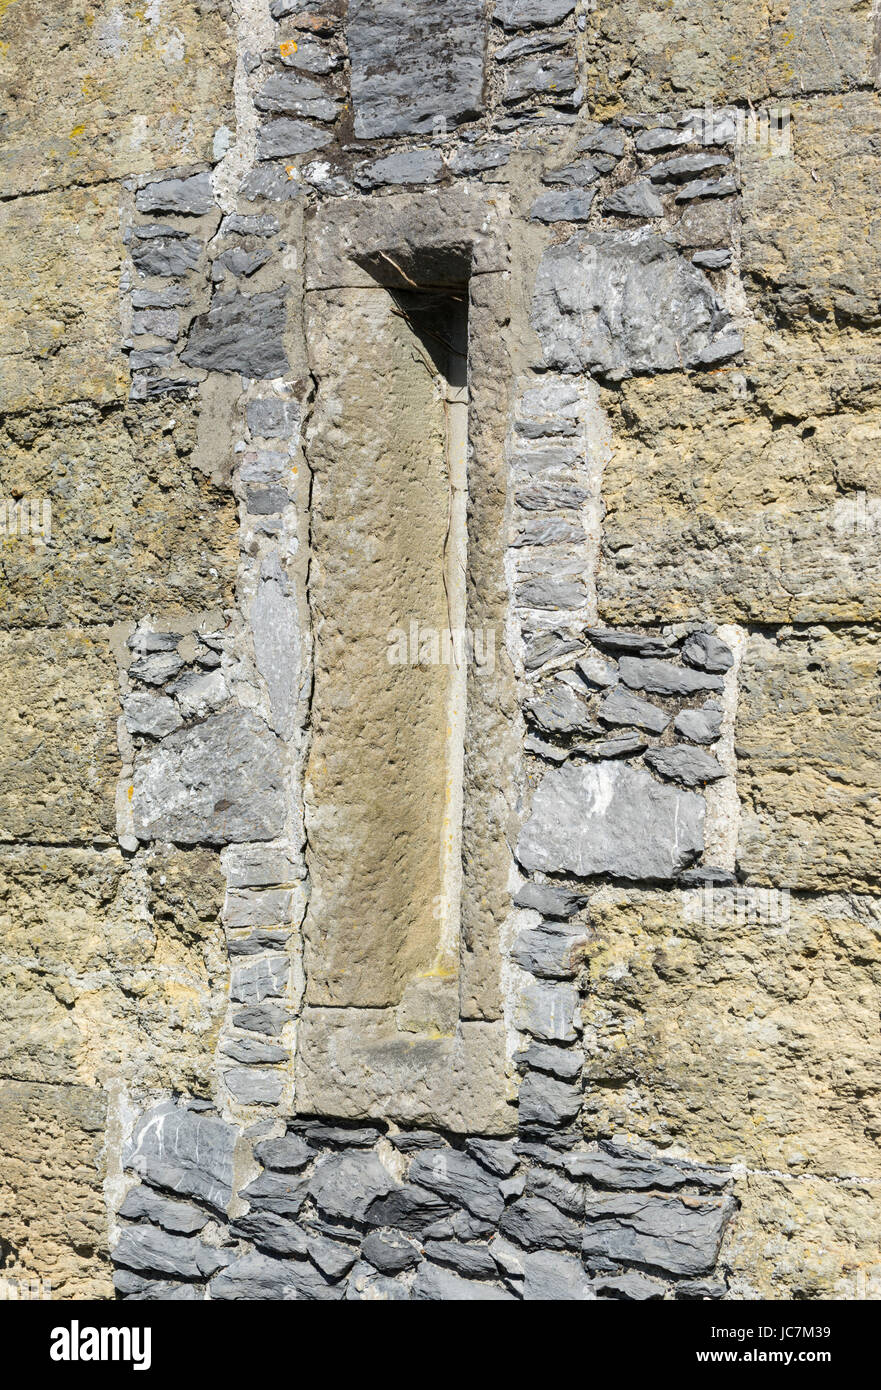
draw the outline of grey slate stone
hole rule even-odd
[[[732,667],[734,658],[730,648],[720,639],[710,634],[695,631],[686,640],[681,648],[683,660],[693,667],[709,672],[723,673]]]
[[[730,250],[719,250],[711,249],[696,252],[692,257],[692,263],[706,270],[719,270],[729,266],[732,259],[732,254]]]
[[[132,319],[132,333],[137,335],[144,334],[152,335],[172,341],[176,340],[179,332],[180,316],[176,309],[141,309],[134,311]]]
[[[233,707],[193,727],[173,733],[135,765],[132,804],[135,833],[140,840],[158,839],[189,844],[197,843],[222,844],[274,839],[283,832],[285,818],[281,745],[259,717],[250,711]]]
[[[681,886],[690,887],[709,885],[727,887],[735,885],[736,879],[733,873],[715,866],[704,865],[688,870],[681,875],[678,881]]]
[[[267,997],[279,997],[285,994],[290,975],[290,961],[286,955],[274,955],[250,959],[241,964],[234,964],[231,973],[230,997],[233,1001],[250,1005],[262,1003]]]
[[[614,686],[618,680],[617,666],[610,662],[598,656],[588,656],[578,660],[575,664],[576,669],[585,682],[591,687],[600,689]]]
[[[586,896],[556,884],[544,884],[531,881],[526,881],[518,889],[513,899],[515,906],[537,910],[545,917],[560,919],[568,919],[585,906],[588,900]]]
[[[168,696],[142,692],[134,692],[125,698],[123,706],[126,727],[130,733],[138,733],[157,738],[163,737],[180,727],[183,721],[173,701]]]
[[[530,1196],[536,1196],[545,1199],[568,1215],[581,1219],[585,1206],[586,1197],[584,1188],[561,1175],[560,1170],[534,1166],[527,1170],[526,1192]]]
[[[273,1212],[254,1210],[236,1219],[230,1226],[232,1236],[251,1241],[262,1249],[279,1256],[305,1256],[307,1252],[305,1229],[296,1221],[288,1219]]]
[[[464,1210],[457,1210],[450,1221],[450,1237],[433,1237],[440,1239],[445,1239],[454,1237],[461,1241],[466,1242],[479,1239],[485,1239],[495,1234],[495,1224],[491,1221],[486,1221],[476,1217]],[[501,1182],[499,1188],[501,1193]]]
[[[658,1269],[676,1276],[698,1276],[711,1273],[717,1259],[725,1228],[737,1205],[732,1198],[691,1198],[687,1201],[674,1197],[629,1194],[593,1197],[586,1205],[582,1254],[589,1268],[591,1260],[604,1259]]]
[[[738,192],[738,186],[736,180],[730,175],[717,180],[707,179],[699,179],[684,185],[676,194],[676,203],[687,202],[702,198],[712,198],[732,196]]]
[[[607,155],[615,159],[621,158],[628,148],[628,142],[624,133],[613,126],[601,126],[580,141],[577,147],[579,151],[594,152]]]
[[[558,1127],[574,1120],[580,1111],[582,1096],[579,1088],[539,1072],[529,1072],[521,1083],[518,1099],[519,1122],[522,1129],[536,1126]]]
[[[301,1210],[309,1193],[309,1179],[298,1176],[267,1170],[241,1191],[241,1197],[248,1202],[254,1211],[263,1212],[271,1212],[279,1216],[297,1217]]]
[[[497,0],[492,16],[505,30],[530,29],[536,27],[549,27],[558,23],[574,12],[576,0]]]
[[[270,699],[272,726],[281,738],[288,739],[292,736],[296,721],[301,672],[301,642],[296,598],[280,566],[264,565],[257,593],[251,606],[251,625],[258,671],[266,684]],[[282,507],[287,503],[287,494],[283,494]]]
[[[580,1073],[583,1066],[583,1056],[573,1048],[556,1047],[549,1044],[533,1042],[525,1049],[515,1054],[515,1062],[520,1066],[524,1065],[538,1071],[545,1072],[564,1080],[574,1080]]]
[[[521,833],[516,852],[518,860],[527,870],[574,873],[581,877],[602,874],[628,880],[671,880],[702,852],[705,803],[700,796],[660,784],[645,771],[620,763],[587,764],[570,762],[545,773],[533,800],[531,814]]]
[[[667,183],[676,183],[685,182],[713,171],[720,170],[731,163],[730,157],[721,153],[717,152],[712,154],[701,153],[676,156],[658,162],[645,171],[649,178],[654,182]]]
[[[531,978],[519,993],[515,1017],[517,1027],[542,1041],[567,1043],[575,1041],[577,1037],[574,1020],[579,1001],[578,991],[570,984],[551,984]]]
[[[480,1163],[492,1173],[500,1177],[507,1177],[518,1167],[518,1158],[509,1142],[479,1138],[469,1138],[466,1142],[467,1151]]]
[[[300,407],[298,402],[270,396],[258,398],[248,402],[246,406],[246,416],[248,428],[252,436],[262,438],[286,438],[294,435],[298,428],[300,419]]]
[[[694,131],[689,127],[683,128],[658,126],[658,127],[640,132],[635,138],[635,148],[641,153],[654,153],[676,148],[691,142],[694,138]]]
[[[210,174],[205,172],[183,178],[170,178],[149,183],[138,191],[135,199],[137,210],[142,213],[158,212],[191,215],[202,215],[208,213],[214,205]]]
[[[317,1233],[310,1233],[307,1238],[307,1246],[309,1257],[325,1277],[332,1281],[337,1281],[348,1273],[358,1258],[358,1251],[353,1246]]]
[[[605,1142],[597,1149],[577,1152],[566,1156],[563,1161],[564,1170],[574,1179],[589,1181],[599,1186],[616,1190],[642,1190],[655,1189],[674,1190],[690,1184],[719,1189],[730,1179],[730,1171],[723,1168],[712,1168],[685,1161],[645,1155],[621,1145]]]
[[[255,109],[263,113],[285,114],[316,119],[329,122],[335,120],[341,104],[321,85],[290,71],[282,71],[271,75],[254,98]]]
[[[188,237],[167,236],[145,239],[137,239],[131,250],[132,262],[141,276],[162,276],[173,277],[184,276],[198,265],[202,250],[201,244],[195,239]]]
[[[638,689],[661,695],[688,695],[702,691],[721,691],[725,686],[720,676],[675,665],[669,662],[653,658],[645,659],[623,655],[618,665],[622,683],[633,689]]]
[[[620,688],[615,688],[599,705],[597,715],[601,722],[610,725],[634,725],[655,734],[663,733],[670,721],[670,716],[658,707]]]
[[[462,1278],[448,1269],[424,1261],[420,1266],[412,1288],[411,1297],[418,1301],[507,1301],[512,1299],[513,1295],[498,1285]]]
[[[256,1157],[266,1168],[288,1172],[296,1172],[307,1166],[316,1156],[316,1151],[297,1134],[287,1133],[282,1137],[266,1140],[256,1146],[254,1152]]]
[[[187,345],[181,355],[181,360],[191,366],[224,372],[235,372],[251,378],[269,378],[283,376],[289,370],[283,344],[287,318],[285,289],[250,296],[237,292],[215,295],[208,313],[196,317],[190,328]]]
[[[702,744],[711,744],[719,738],[723,711],[711,709],[688,709],[680,712],[674,720],[674,729],[677,734],[695,743]]]
[[[388,1275],[394,1275],[416,1266],[422,1258],[418,1247],[399,1233],[389,1232],[373,1231],[362,1242],[362,1256],[381,1273]]]
[[[284,1048],[249,1038],[229,1039],[221,1045],[221,1052],[234,1060],[248,1065],[271,1064],[283,1062],[288,1059],[288,1051]]]
[[[540,57],[526,58],[510,65],[505,72],[504,103],[514,104],[528,97],[544,97],[550,101],[571,104],[571,95],[575,93],[578,83],[577,71],[574,59],[567,57]]]
[[[650,218],[662,215],[664,210],[663,203],[646,179],[641,179],[617,189],[603,201],[603,212],[639,218]]]
[[[633,654],[643,657],[664,656],[671,654],[671,647],[664,638],[635,632],[595,627],[587,629],[587,635],[593,644],[603,650]]]
[[[633,1301],[660,1300],[664,1298],[666,1286],[657,1280],[635,1272],[617,1275],[600,1275],[592,1281],[596,1293],[602,1297]]]
[[[725,774],[724,770],[712,755],[702,750],[683,745],[649,749],[645,756],[646,763],[662,776],[691,787],[701,785],[721,779]]]
[[[304,120],[290,117],[280,117],[265,122],[259,127],[257,137],[257,159],[261,161],[277,158],[297,157],[319,150],[331,143],[332,135],[328,130],[315,126]]]
[[[437,183],[443,171],[443,159],[437,151],[428,148],[396,152],[368,165],[361,166],[354,177],[359,189],[368,190],[385,185],[403,185]]]
[[[529,545],[539,545],[582,541],[585,537],[584,529],[580,524],[561,518],[549,518],[537,517],[520,524],[511,543],[514,547]]]
[[[424,1248],[425,1257],[435,1263],[452,1269],[457,1273],[467,1278],[490,1280],[496,1279],[498,1272],[496,1263],[487,1246],[463,1244],[455,1241],[426,1241]]]
[[[586,688],[581,694],[570,685],[557,679],[541,686],[539,695],[526,704],[526,714],[530,721],[547,733],[565,734],[579,732],[597,732]]]
[[[341,1299],[344,1292],[340,1286],[327,1284],[308,1261],[278,1259],[254,1252],[235,1261],[209,1284],[211,1298],[221,1300],[270,1300],[279,1301]]]
[[[132,305],[134,310],[167,310],[176,307],[189,305],[191,298],[190,292],[184,286],[170,286],[157,289],[137,289],[132,291]]]
[[[145,1184],[139,1184],[129,1190],[119,1210],[119,1216],[130,1221],[147,1220],[170,1232],[180,1234],[193,1234],[201,1230],[209,1219],[206,1213],[188,1204],[164,1197]]]
[[[170,1100],[151,1108],[138,1123],[124,1157],[126,1166],[155,1185],[203,1201],[224,1213],[232,1195],[233,1153],[236,1141],[236,1130],[217,1116],[177,1107]]]
[[[615,737],[604,740],[600,740],[593,744],[587,749],[576,749],[572,751],[596,758],[615,758],[633,755],[643,751],[647,745],[643,737],[633,732],[626,732]]]
[[[510,157],[512,146],[505,144],[489,144],[475,148],[465,147],[458,150],[450,160],[450,168],[455,174],[473,175],[503,166]]]
[[[705,350],[720,339],[729,321],[706,276],[659,236],[648,230],[640,232],[578,231],[567,242],[546,249],[538,270],[531,322],[543,346],[545,365],[571,372],[589,371],[599,378],[617,381],[641,373],[684,369],[697,364]]]
[[[321,1212],[327,1217],[344,1221],[364,1221],[368,1210],[375,1201],[395,1192],[399,1186],[386,1170],[375,1153],[367,1151],[323,1156],[317,1163],[309,1185],[309,1192]]]
[[[278,931],[265,929],[273,926],[291,922],[293,892],[286,888],[267,888],[261,891],[228,889],[224,903],[223,918],[227,931],[252,927],[260,928],[246,938],[231,938],[228,943],[231,955],[253,955],[261,951],[283,948],[291,933],[282,926]]]
[[[407,1184],[385,1197],[378,1198],[371,1203],[365,1218],[366,1224],[379,1227],[395,1227],[404,1232],[418,1234],[425,1232],[435,1224],[444,1220],[452,1214],[452,1204],[437,1193],[412,1184]]]
[[[566,1215],[550,1202],[543,1197],[525,1196],[506,1208],[499,1224],[500,1233],[528,1250],[579,1250],[582,1242],[582,1232],[581,1223]]]
[[[170,1275],[183,1280],[202,1280],[210,1277],[228,1262],[228,1256],[206,1245],[196,1237],[169,1233],[159,1227],[145,1224],[124,1227],[114,1251],[114,1261],[137,1272]]]
[[[257,1007],[240,1010],[233,1018],[233,1022],[236,1027],[245,1030],[262,1033],[269,1036],[276,1036],[280,1034],[288,1018],[287,1010],[279,1005],[268,1004]]]
[[[131,678],[155,685],[162,684],[177,674],[181,669],[183,662],[175,651],[157,651],[146,653],[131,664],[129,671]]]
[[[550,979],[571,979],[579,967],[579,949],[584,946],[586,939],[585,929],[575,928],[552,922],[545,922],[536,927],[518,933],[511,952],[512,959],[524,969],[537,976]]]
[[[595,196],[595,190],[573,189],[542,194],[533,203],[530,212],[530,218],[534,221],[549,223],[560,221],[584,221],[588,219]]]
[[[589,160],[585,159],[545,172],[542,177],[542,181],[547,184],[564,184],[574,188],[587,188],[598,180],[601,171],[597,161],[593,159]]]
[[[347,32],[356,138],[363,139],[433,132],[438,121],[453,126],[480,113],[483,105],[484,63],[486,32],[483,0],[445,0],[444,6],[427,5],[416,0],[349,0]]]
[[[223,1071],[223,1080],[231,1094],[243,1105],[276,1104],[280,1101],[284,1087],[284,1076],[279,1072],[266,1069],[243,1066]]]
[[[348,1301],[410,1301],[410,1292],[406,1283],[379,1273],[368,1263],[359,1260],[350,1273],[345,1296]]]
[[[417,1153],[411,1162],[409,1180],[467,1208],[472,1214],[484,1220],[497,1221],[504,1207],[497,1180],[475,1161],[459,1151],[447,1148]]]
[[[524,1281],[523,1286],[523,1298],[527,1301],[592,1301],[596,1296],[579,1258],[568,1255],[539,1251],[523,1256]]]
[[[300,1134],[314,1147],[365,1148],[372,1148],[382,1135],[382,1130],[372,1127],[356,1127],[336,1125],[319,1121],[298,1121],[292,1121],[291,1130]]]

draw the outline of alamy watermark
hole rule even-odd
[[[17,540],[30,539],[39,544],[47,544],[51,538],[51,500],[45,498],[24,498],[19,500],[0,498],[0,540],[11,539]]]
[[[0,1301],[39,1301],[52,1299],[52,1286],[50,1282],[38,1277],[22,1277],[1,1275],[0,1280]]]
[[[781,105],[758,110],[727,109],[719,110],[707,107],[690,117],[695,139],[706,145],[733,144],[738,148],[753,146],[766,149],[771,156],[784,157],[791,154],[791,114],[789,106]]]
[[[439,629],[422,625],[415,619],[410,621],[408,629],[394,627],[387,633],[387,661],[392,666],[455,666],[472,665],[490,675],[495,668],[495,631],[491,628],[482,629],[454,628]]]
[[[709,925],[735,922],[739,925],[765,924],[784,925],[790,921],[790,893],[789,889],[759,888],[740,886],[725,888],[706,886],[698,890],[681,890],[681,901],[685,921]]]

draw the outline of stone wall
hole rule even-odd
[[[880,408],[877,154],[881,63],[875,7],[787,0],[778,7],[556,0],[159,0],[144,7],[0,0],[0,64],[7,94],[4,343],[1,360],[5,717],[0,746],[0,1269],[68,1298],[567,1299],[878,1297],[879,1104],[878,695],[875,420]]]

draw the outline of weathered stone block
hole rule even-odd
[[[141,840],[170,840],[185,844],[204,843],[219,845],[235,842],[270,840],[281,834],[285,822],[282,789],[283,765],[279,742],[254,713],[236,708],[169,736],[156,749],[139,758],[135,769],[132,798],[135,832]]]
[[[742,889],[714,889],[675,896],[605,890],[592,898],[593,945],[589,948],[591,983],[584,1009],[584,1127],[588,1137],[603,1138],[629,1132],[651,1143],[662,1141],[708,1162],[744,1161],[752,1167],[800,1174],[862,1176],[876,1172],[881,1100],[873,1063],[879,1040],[881,970],[874,901],[857,897],[777,897]]]
[[[551,247],[544,253],[537,277],[531,322],[543,345],[545,365],[569,372],[589,371],[614,382],[644,372],[679,371],[696,364],[727,327],[728,316],[716,299],[707,277],[658,236],[648,231],[641,233],[590,232],[578,233],[564,244]]]
[[[181,359],[189,365],[224,372],[237,372],[251,378],[270,378],[283,376],[289,368],[283,342],[286,325],[286,295],[284,291],[274,291],[250,296],[237,292],[216,295],[207,314],[199,316],[194,320]]]
[[[878,678],[881,648],[874,633],[817,628],[775,640],[756,634],[748,639],[741,675],[741,692],[735,733],[742,814],[738,851],[739,866],[755,882],[790,888],[871,889],[877,881],[877,848],[881,827],[881,765],[876,741],[881,712]]]
[[[478,0],[449,0],[442,10],[411,0],[350,0],[347,29],[356,135],[360,139],[433,132],[437,123],[455,125],[480,113],[483,103],[485,32],[484,5]],[[402,64],[400,54],[406,48],[409,60]]]
[[[625,879],[671,879],[703,851],[704,804],[702,797],[663,786],[644,771],[624,765],[568,763],[545,774],[533,800],[531,812],[518,840],[517,859],[528,870],[573,873],[584,878],[602,873]]]
[[[737,1207],[732,1198],[680,1198],[649,1195],[589,1197],[585,1212],[586,1223],[581,1252],[589,1267],[591,1261],[609,1259],[622,1263],[654,1268],[679,1277],[707,1274],[713,1270],[726,1226]]]
[[[232,1195],[233,1173],[233,1157],[236,1141],[236,1131],[217,1116],[175,1106],[173,1102],[162,1102],[144,1115],[136,1127],[124,1156],[127,1167],[152,1183],[181,1194],[197,1198],[224,1213]]]
[[[59,0],[50,9],[36,0],[16,0],[0,17],[0,73],[9,120],[6,156],[7,190],[24,191],[89,184],[211,159],[215,131],[234,124],[232,82],[235,63],[235,27],[222,7],[199,4],[197,0],[164,0],[160,11],[124,1],[112,11],[97,12],[89,0]],[[20,81],[24,68],[29,80]]]

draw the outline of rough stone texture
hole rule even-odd
[[[250,296],[237,293],[216,295],[208,313],[194,321],[182,360],[192,366],[227,372],[239,372],[243,375],[257,378],[278,377],[286,372],[288,365],[282,342],[286,323],[285,296],[283,292]]]
[[[350,0],[346,32],[352,69],[352,93],[356,135],[359,139],[434,132],[440,120],[442,130],[480,113],[483,102],[485,30],[484,7],[480,0],[449,0],[441,10],[412,0]],[[400,64],[401,50],[407,50],[409,62]]]
[[[697,363],[728,320],[704,275],[655,234],[589,232],[574,235],[570,240],[545,252],[537,277],[532,323],[543,345],[545,364],[569,372],[588,371],[615,382],[641,372],[678,371]]]
[[[233,30],[223,7],[199,4],[194,0],[164,0],[160,11],[126,2],[111,11],[99,12],[86,0],[59,0],[50,9],[34,0],[15,0],[0,16],[0,79],[9,113],[6,157],[7,189],[18,192],[91,184],[210,158],[216,129],[233,121],[231,84],[235,50]],[[19,80],[23,66],[28,72],[26,85]]]
[[[742,815],[737,860],[752,882],[806,889],[838,889],[851,892],[878,886],[877,850],[879,823],[877,732],[881,713],[878,672],[881,653],[875,633],[857,629],[830,630],[820,627],[774,640],[757,634],[748,640],[742,672],[736,736]]]
[[[531,814],[522,831],[517,849],[518,861],[527,869],[574,873],[581,877],[606,874],[625,879],[671,879],[702,850],[704,809],[702,798],[661,786],[642,771],[623,766],[569,764],[546,773],[534,798]]]
[[[175,1192],[197,1198],[223,1212],[232,1196],[233,1172],[233,1155],[236,1139],[235,1131],[218,1117],[179,1109],[168,1103],[162,1103],[145,1116],[134,1133],[127,1154],[127,1161],[134,1171],[149,1175]]]
[[[275,738],[258,717],[246,711],[233,710],[212,717],[191,729],[172,734],[138,763],[134,775],[132,805],[136,833],[142,840],[157,839],[218,845],[251,840],[271,840],[282,831],[284,820],[279,757]]]
[[[664,1140],[711,1161],[741,1159],[756,1169],[859,1178],[875,1172],[879,1101],[873,1061],[878,1034],[879,967],[874,900],[843,896],[785,900],[737,898],[734,890],[715,890],[706,904],[699,890],[670,900],[657,893],[609,893],[592,899],[595,940],[589,949],[591,989],[584,1011],[586,1061],[585,1131],[594,1138],[629,1132],[653,1142]]]

